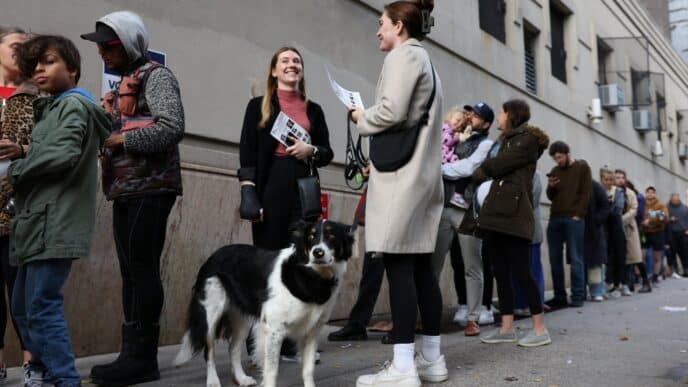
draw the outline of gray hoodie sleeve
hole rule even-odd
[[[126,152],[133,154],[142,154],[159,153],[180,142],[183,138],[185,127],[184,111],[181,99],[178,81],[169,69],[161,67],[152,71],[146,83],[145,92],[145,98],[151,114],[155,120],[155,124],[149,127],[125,133],[124,138],[124,147]]]

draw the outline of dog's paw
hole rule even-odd
[[[221,384],[218,378],[216,377],[212,377],[207,379],[206,384],[207,387],[221,387]]]
[[[240,386],[244,387],[257,385],[257,381],[253,378],[249,376],[245,376],[240,378],[238,377],[235,378],[235,382]]]

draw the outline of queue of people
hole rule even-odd
[[[593,181],[589,163],[573,156],[567,143],[550,140],[546,132],[531,123],[530,106],[522,99],[508,99],[496,114],[485,101],[450,110],[443,121],[443,84],[422,41],[432,28],[433,0],[393,1],[384,7],[376,35],[385,58],[372,107],[349,112],[361,136],[370,138],[370,164],[363,169],[368,183],[360,213],[365,213],[365,260],[358,301],[345,328],[330,335],[331,340],[364,340],[384,271],[389,281],[392,327],[387,342],[393,344],[392,359],[379,373],[359,376],[356,386],[420,386],[422,382],[442,382],[448,378],[448,368],[441,350],[440,326],[443,304],[438,279],[449,252],[459,301],[454,321],[463,326],[464,334],[491,345],[514,343],[527,348],[551,344],[544,312],[633,294],[638,280],[642,282],[639,293],[649,292],[664,278],[688,275],[688,209],[674,193],[667,206],[659,201],[655,187],[647,187],[644,197],[634,190],[623,170],[600,169],[599,182]],[[179,85],[172,71],[148,59],[148,33],[139,15],[119,10],[96,20],[95,30],[80,37],[95,44],[105,66],[123,76],[119,88],[98,102],[85,90],[77,87],[81,71],[80,53],[68,38],[49,35],[30,36],[19,28],[0,29],[0,77],[3,107],[0,122],[0,163],[12,161],[0,185],[0,279],[9,296],[12,321],[24,351],[24,386],[81,386],[64,314],[61,290],[69,275],[73,260],[88,255],[95,222],[95,199],[99,158],[105,197],[112,202],[113,232],[122,280],[121,352],[114,362],[93,367],[90,377],[96,385],[122,386],[160,379],[157,355],[164,292],[160,264],[169,215],[182,188],[179,146],[186,126]],[[239,179],[241,187],[240,218],[251,222],[254,245],[274,251],[289,246],[289,227],[294,221],[311,218],[300,195],[300,181],[330,163],[334,156],[322,107],[306,95],[303,57],[295,47],[278,48],[268,64],[264,94],[247,102],[241,135]],[[305,130],[309,138],[274,139],[269,131],[281,113]],[[554,298],[545,300],[540,246],[547,236]],[[495,323],[492,295],[496,279],[500,326],[481,337],[481,326]],[[518,338],[513,323],[517,316],[530,316],[533,330]],[[546,149],[556,165],[544,178],[536,166]],[[540,203],[543,190],[551,203],[548,227],[543,231]],[[280,349],[284,361],[299,359],[296,344],[286,340]],[[565,263],[570,265],[571,293],[565,287]],[[4,334],[8,316],[0,316],[0,334]],[[415,346],[417,329],[421,330],[420,351]],[[648,275],[643,257],[652,255]],[[3,364],[0,379],[7,378]],[[490,137],[493,125],[499,133]]]

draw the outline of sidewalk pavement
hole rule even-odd
[[[447,382],[424,386],[491,386],[594,387],[610,386],[627,387],[675,386],[688,382],[688,311],[662,311],[663,306],[688,307],[688,279],[665,281],[650,294],[640,294],[600,303],[587,302],[584,308],[569,308],[546,315],[546,323],[554,342],[549,346],[531,349],[520,348],[513,344],[486,345],[480,343],[479,338],[467,338],[449,323],[454,310],[446,310],[447,322],[442,344],[451,376]],[[328,343],[325,335],[338,327],[328,325],[321,339],[322,362],[315,367],[316,384],[321,387],[355,386],[357,375],[377,372],[379,366],[391,357],[392,347],[379,344],[380,334],[370,334],[368,342]],[[145,387],[204,387],[206,374],[202,354],[180,368],[172,367],[171,362],[178,350],[178,346],[162,347],[159,356],[162,380],[140,386]],[[300,364],[284,363],[280,365],[278,386],[301,386]],[[226,343],[221,343],[216,350],[219,376],[224,386],[232,386]],[[117,354],[111,354],[78,359],[77,366],[82,375],[87,378],[91,367],[95,364],[111,361]],[[10,369],[8,385],[20,385],[21,369]],[[529,319],[516,322],[520,337],[530,328]],[[483,326],[483,335],[494,328]],[[91,386],[86,378],[84,385]]]

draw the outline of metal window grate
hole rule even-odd
[[[535,59],[534,38],[526,36],[525,47],[525,84],[527,90],[533,93],[537,93],[537,72],[536,63]]]

